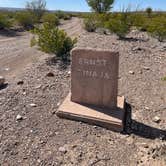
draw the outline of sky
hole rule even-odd
[[[154,11],[155,10],[159,10],[166,11],[166,0],[115,0],[113,11],[115,11],[122,10],[125,6],[125,8],[129,6],[133,9],[137,9],[141,10],[146,8],[148,7],[152,7]],[[90,9],[87,4],[86,1],[87,0],[46,0],[47,4],[47,9],[52,10],[56,10],[75,11],[82,11],[86,12],[91,10]],[[24,8],[26,3],[29,0],[0,0],[0,7],[9,7]]]

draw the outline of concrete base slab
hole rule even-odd
[[[113,110],[106,108],[101,108],[89,105],[84,105],[77,103],[71,101],[71,94],[69,94],[66,98],[62,104],[59,108],[56,114],[60,117],[62,118],[73,119],[71,120],[82,121],[91,124],[98,125],[107,128],[111,130],[120,132],[123,131],[124,127],[125,113],[125,98],[123,97],[118,97],[117,104],[118,107],[114,110]]]

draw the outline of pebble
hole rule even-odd
[[[57,106],[60,106],[61,103],[59,102],[58,101]]]
[[[30,106],[32,107],[36,107],[37,105],[33,103],[31,103]]]
[[[18,120],[22,120],[24,118],[22,116],[18,114],[16,117],[17,122]]]
[[[153,118],[153,122],[158,123],[161,121],[160,117],[156,116]]]
[[[133,74],[134,75],[135,74],[134,71],[129,71],[129,74]]]
[[[3,86],[5,82],[5,78],[2,76],[0,76],[0,86]]]
[[[145,66],[142,68],[145,70],[150,70],[150,68]]]
[[[59,150],[60,152],[65,153],[67,152],[67,149],[64,147],[60,147]]]
[[[36,89],[40,89],[42,86],[43,85],[38,85],[34,88]]]

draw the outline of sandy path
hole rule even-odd
[[[63,21],[61,26],[59,26],[60,28],[66,31],[69,36],[74,37],[79,37],[81,33],[82,35],[83,31],[84,33],[83,24],[82,20],[76,17],[73,17],[71,20]]]
[[[35,48],[31,48],[30,45],[30,40],[32,36],[29,32],[23,33],[19,32],[17,36],[11,37],[0,36],[0,75],[2,75],[6,77],[16,76],[22,72],[25,68],[25,67],[30,66],[34,63],[37,62],[42,59],[50,55],[44,53],[40,51]],[[65,30],[68,34],[69,35],[73,37],[79,37],[79,36],[83,31],[83,29],[81,24],[81,20],[78,18],[71,18],[73,19],[67,21],[63,21],[61,26],[60,27],[60,28]]]
[[[27,32],[25,33],[21,33],[20,31],[19,35],[12,37],[0,37],[0,75],[4,75],[6,77],[15,76],[24,70],[25,67],[28,66],[42,58],[43,58],[47,55],[35,49],[30,47],[30,40],[32,36],[32,35]]]

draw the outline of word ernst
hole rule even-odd
[[[83,58],[79,58],[79,64],[82,65],[92,65],[96,66],[94,65],[99,66],[106,66],[107,65],[107,61],[104,59],[91,59]]]

